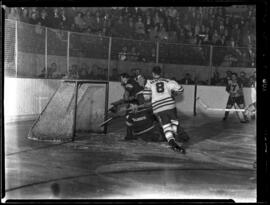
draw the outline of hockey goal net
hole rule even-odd
[[[108,82],[104,81],[72,80],[64,80],[50,99],[30,129],[28,136],[28,139],[50,141],[74,141],[76,134],[81,132],[88,133],[94,132],[95,133],[102,133],[106,132],[106,127],[99,127],[99,124],[104,121],[106,113],[107,101]]]

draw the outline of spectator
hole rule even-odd
[[[70,70],[69,68],[67,75],[66,75],[62,78],[67,79],[78,79],[79,77],[78,70],[78,66],[74,64],[73,64],[71,68]]]
[[[59,29],[59,28],[61,24],[61,18],[59,8],[54,8],[53,10],[53,14],[50,18],[50,23],[52,28]]]
[[[194,82],[191,78],[191,77],[190,73],[186,73],[184,78],[181,80],[180,79],[180,84],[191,85],[189,84],[194,84]]]
[[[217,30],[214,30],[214,32],[212,36],[212,43],[215,45],[217,45],[220,38],[219,34],[218,34]]]
[[[199,35],[201,31],[200,28],[200,24],[198,23],[197,22],[194,28],[194,35],[197,36]]]
[[[136,47],[133,46],[131,49],[131,53],[130,51],[128,55],[128,60],[131,61],[137,61],[138,59],[139,54],[138,53],[136,50]]]
[[[151,49],[151,54],[150,59],[149,57],[147,61],[150,62],[156,62],[156,49],[154,48]]]
[[[184,43],[185,41],[185,35],[183,27],[182,29],[181,27],[178,33],[177,38],[177,39],[179,43]]]
[[[112,30],[112,35],[116,37],[124,37],[125,33],[123,31],[127,28],[123,28],[125,27],[123,20],[123,16],[119,16],[118,21],[114,23]]]
[[[175,24],[171,18],[168,18],[166,24],[168,33],[169,32],[175,32],[176,31],[176,27]]]
[[[187,35],[188,33],[186,41],[188,44],[192,44],[195,45],[197,40],[196,37],[197,36],[194,36],[192,31],[188,31]]]
[[[88,79],[94,79],[94,74],[93,65],[92,68],[88,66],[87,67],[88,71],[87,69]]]
[[[177,11],[174,7],[170,7],[168,10],[168,14],[171,18],[175,18],[178,12]]]
[[[241,30],[240,32],[239,26],[240,25],[236,24],[235,23],[234,28],[232,31],[232,36],[235,41],[236,44],[238,45],[240,41],[240,36]]]
[[[24,7],[23,9],[22,7],[22,14],[20,18],[21,21],[25,23],[29,23],[29,9]]]
[[[46,76],[46,69],[44,67],[41,72],[42,73],[37,76],[39,78],[45,78]]]
[[[50,25],[49,20],[47,16],[47,13],[45,9],[44,8],[41,12],[40,25],[42,26],[49,27]]]
[[[161,22],[161,19],[158,12],[155,12],[153,20],[154,24],[154,25],[158,25],[158,27]]]
[[[50,68],[48,70],[48,78],[61,78],[61,72],[60,74],[58,67],[57,69],[57,64],[56,63],[52,63]]]
[[[256,75],[256,70],[255,72],[254,70],[253,75],[252,74],[249,78],[249,87],[255,87]]]
[[[127,37],[130,38],[134,38],[135,29],[133,19],[131,16],[128,21],[128,22]]]
[[[118,69],[117,68],[113,68],[112,73],[110,79],[112,81],[119,81],[119,76]]]
[[[94,24],[93,28],[94,32],[98,32],[98,31],[102,30],[103,24],[103,18],[102,20],[101,15],[99,11],[96,11],[95,15]]]
[[[86,25],[86,27],[91,29],[92,30],[96,29],[94,27],[94,19],[91,15],[91,14],[90,10],[88,10],[84,18],[84,21]]]
[[[103,68],[99,67],[97,67],[97,75],[95,77],[96,80],[106,80],[106,76]]]
[[[196,44],[212,44],[221,46],[226,45],[234,46],[233,50],[238,46],[256,46],[256,24],[255,9],[248,9],[246,14],[239,17],[236,15],[230,16],[224,8],[191,7],[189,8],[184,7],[178,8],[171,7],[167,8],[146,8],[124,7],[120,9],[108,8],[81,8],[77,7],[65,8],[39,8],[25,8],[22,10],[21,21],[33,24],[39,24],[43,26],[74,31],[93,33],[99,33],[103,35],[111,35],[117,37],[145,39],[146,35],[151,40],[156,40],[159,33],[159,29],[155,30],[152,26],[156,25],[160,28],[162,41],[185,43],[189,43],[193,44],[196,37]],[[256,53],[250,49],[248,53],[244,53],[235,55],[235,51],[225,51],[218,54],[222,60],[226,56],[227,61],[234,65],[233,57],[240,60],[237,65],[245,66],[248,64],[255,66]],[[18,8],[7,9],[7,16],[12,19],[19,20]],[[27,14],[27,9],[29,14],[38,13],[34,18]],[[138,22],[134,25],[132,18],[138,18]],[[80,18],[76,16],[79,11],[81,13]],[[86,13],[85,18],[83,18],[83,12]],[[165,32],[162,30],[165,26]]]
[[[241,55],[240,63],[239,66],[242,67],[250,67],[251,66],[251,62],[249,56],[248,57],[248,52],[247,51],[243,51]]]
[[[218,32],[221,36],[222,35],[226,32],[225,31],[224,21],[220,21],[220,24],[218,28]]]
[[[145,35],[145,29],[143,21],[142,23],[142,19],[141,15],[138,19],[138,21],[135,25],[135,32],[138,39],[143,39]]]
[[[153,22],[151,17],[149,12],[146,16],[145,25],[145,30],[147,34],[149,34],[151,30],[152,25],[153,27]]]
[[[218,71],[214,71],[213,76],[211,79],[211,85],[219,85],[220,81],[219,72]]]
[[[243,71],[240,72],[240,77],[239,78],[241,81],[244,87],[249,87],[249,80],[246,76],[246,73]]]
[[[110,34],[107,28],[105,27],[103,27],[101,33],[100,32],[101,36],[110,36]]]
[[[167,32],[166,31],[165,27],[163,25],[160,30],[160,32],[158,36],[159,38],[159,40],[164,41],[168,41],[168,39],[169,37]]]
[[[156,41],[159,37],[159,30],[157,25],[155,25],[155,26],[151,28],[149,35],[150,40],[152,41]]]
[[[109,14],[107,14],[104,16],[103,27],[103,28],[107,28],[106,29],[107,34],[111,36],[111,34],[109,33],[111,33],[110,30],[110,29],[112,25],[111,18],[110,19]]]
[[[89,79],[88,71],[88,67],[87,64],[83,63],[81,67],[81,69],[79,69],[79,78],[82,79]]]
[[[93,74],[92,79],[96,79],[96,77],[98,73],[98,67],[95,63],[94,65],[93,63],[92,68],[90,72],[88,70],[89,75],[91,72]]]
[[[127,59],[127,48],[125,45],[119,53],[118,56],[119,60],[124,61],[128,60]]]
[[[65,15],[67,19],[66,24],[67,22],[67,27],[68,27],[70,31],[73,24],[75,27],[74,23],[74,19],[77,13],[77,7],[66,7],[65,10],[66,11]]]
[[[66,12],[64,8],[62,8],[61,7],[59,16],[60,20],[60,26],[62,30],[64,30],[69,29],[69,25],[68,20],[66,14]]]
[[[82,32],[85,28],[86,30],[86,26],[87,26],[83,18],[83,14],[82,12],[78,12],[75,18],[74,19],[75,26],[76,30],[79,30],[77,31]]]
[[[31,17],[29,20],[29,23],[35,25],[39,23],[38,14],[37,12],[32,12]]]
[[[14,7],[12,8],[10,8],[10,10],[7,16],[8,19],[19,21],[20,20],[20,16],[18,8]]]
[[[229,69],[227,72],[226,70],[226,74],[224,78],[223,79],[224,84],[227,85],[229,80],[231,80],[232,73]]]

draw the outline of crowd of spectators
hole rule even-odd
[[[39,7],[7,8],[6,17],[10,19],[18,20],[26,23],[35,24],[39,24],[43,26],[77,32],[81,32],[97,34],[101,34],[108,36],[146,40],[158,40],[166,42],[176,42],[190,44],[210,44],[220,46],[255,46],[256,19],[254,6],[246,6],[246,11],[240,14],[230,12],[224,7],[109,7],[105,8],[73,7]]]
[[[93,66],[88,66],[85,62],[80,65],[76,64],[72,64],[70,69],[69,69],[67,73],[61,71],[61,67],[54,62],[49,66],[48,65],[47,69],[44,68],[40,71],[42,72],[36,76],[40,78],[62,79],[78,79],[99,80],[107,80],[107,68],[104,68],[96,64],[91,65]],[[119,76],[118,69],[116,68],[112,68],[112,70],[110,74],[110,80],[113,81],[117,81],[119,80]]]
[[[230,80],[232,75],[232,71],[228,70],[226,73],[225,77],[220,77],[220,75],[218,71],[214,71],[213,76],[211,79],[211,85],[224,86],[226,85],[228,80]],[[247,72],[242,71],[239,73],[237,73],[239,81],[243,84],[244,87],[252,87],[254,83],[256,80],[256,72],[252,72],[254,73],[248,77],[246,73]]]
[[[18,20],[26,23],[75,32],[93,34],[100,36],[109,36],[130,39],[150,41],[155,42],[157,40],[162,43],[178,43],[192,45],[197,47],[192,47],[178,48],[186,51],[182,53],[168,46],[164,46],[160,51],[161,62],[189,64],[193,62],[197,65],[209,65],[209,49],[204,48],[204,45],[214,45],[213,56],[213,65],[218,66],[230,66],[255,67],[256,53],[255,46],[256,48],[256,8],[253,6],[242,6],[242,12],[232,12],[229,7],[105,7],[34,7],[19,7],[6,8],[6,18],[11,19]],[[120,60],[139,61],[150,61],[154,62],[156,56],[155,47],[151,47],[147,55],[142,52],[147,49],[137,47],[135,42],[131,46],[124,45],[116,52]]]
[[[100,67],[99,65],[95,64],[88,66],[87,63],[83,63],[80,65],[72,64],[70,69],[69,69],[68,73],[61,73],[59,66],[54,62],[46,69],[44,67],[41,72],[38,76],[40,78],[63,79],[77,79],[100,80],[108,80],[107,75],[107,68]],[[194,85],[196,81],[197,85],[208,85],[208,80],[204,81],[199,79],[199,75],[195,80],[195,76],[193,76],[188,72],[183,76],[175,76],[170,79],[177,81],[179,84],[186,85]],[[232,71],[228,70],[226,71],[225,76],[221,77],[219,72],[216,69],[213,73],[210,83],[211,85],[220,86],[226,86],[227,82],[231,79]],[[249,77],[243,70],[236,74],[238,74],[239,81],[241,81],[244,87],[252,87],[256,79],[256,74],[255,70]],[[139,68],[131,68],[129,75],[135,78],[139,75],[144,75],[147,79],[152,77],[145,75],[143,71]],[[109,81],[119,81],[119,75],[118,68],[114,67],[110,72]]]

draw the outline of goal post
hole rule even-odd
[[[106,133],[106,127],[100,127],[99,124],[105,120],[108,106],[108,81],[82,80],[68,80],[63,80],[60,86],[50,99],[30,129],[28,136],[28,139],[48,141],[74,141],[78,133]]]

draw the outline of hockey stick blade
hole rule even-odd
[[[110,118],[106,120],[99,125],[99,127],[101,127],[105,125],[114,119],[115,118],[111,117]]]

